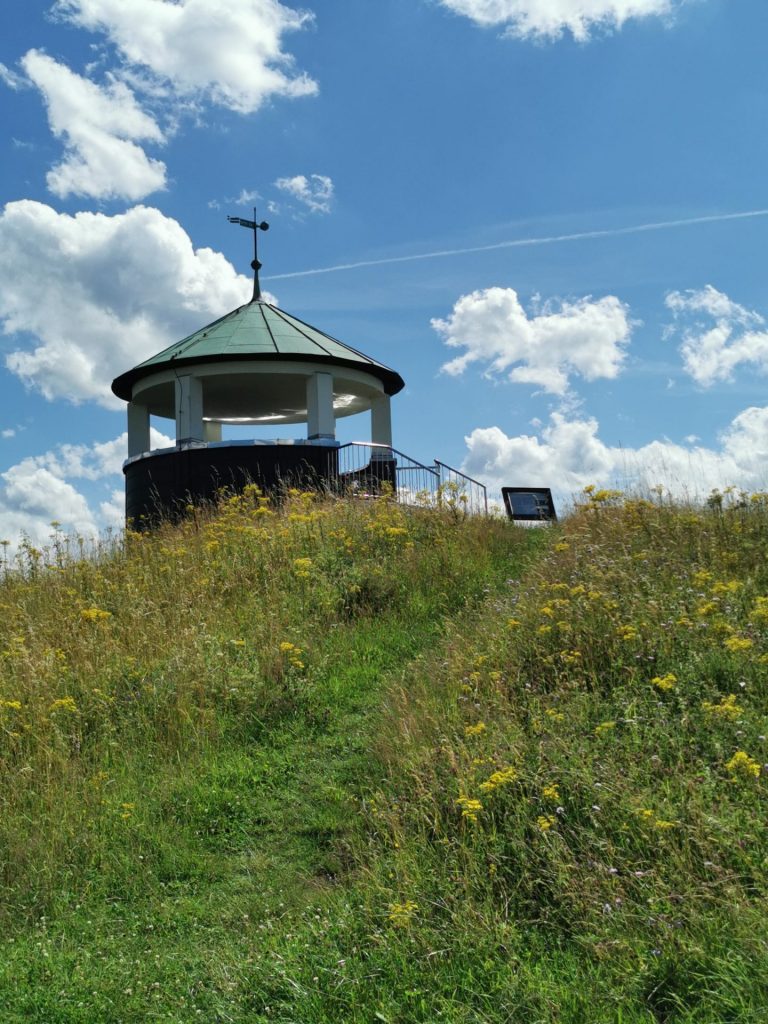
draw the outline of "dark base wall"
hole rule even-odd
[[[184,513],[188,505],[215,501],[223,490],[236,493],[249,483],[255,483],[266,492],[283,487],[316,488],[337,477],[337,450],[333,447],[306,445],[228,446],[224,445],[159,452],[129,463],[124,468],[126,483],[126,521],[136,528],[155,523],[160,519],[177,518]]]
[[[249,483],[255,483],[266,492],[292,487],[311,489],[325,488],[339,492],[352,484],[358,488],[365,483],[374,491],[384,481],[395,485],[393,460],[373,461],[366,470],[338,477],[338,448],[328,446],[298,445],[223,445],[158,452],[128,463],[124,468],[126,483],[126,522],[135,529],[149,528],[164,519],[177,519],[185,514],[187,506],[216,501],[223,490],[236,493]]]

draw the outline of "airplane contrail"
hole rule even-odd
[[[669,229],[679,227],[768,216],[768,208],[724,214],[719,214],[633,225],[619,228],[596,230],[567,234],[516,239],[485,245],[435,251],[339,264],[318,268],[271,275],[262,279],[272,281],[338,272],[346,270],[454,256],[512,248],[544,245],[557,243],[618,236]]]

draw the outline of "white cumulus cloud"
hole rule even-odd
[[[51,523],[56,520],[66,532],[72,532],[90,538],[108,527],[121,528],[124,523],[124,490],[119,485],[111,488],[108,500],[96,501],[96,509],[78,488],[77,481],[114,481],[116,486],[122,477],[122,464],[127,455],[127,431],[112,440],[90,444],[63,444],[40,455],[27,457],[0,474],[0,539],[9,541],[14,549],[24,535],[36,546],[44,545],[52,535]],[[151,433],[152,448],[166,447],[174,443],[169,437],[153,429]]]
[[[749,407],[739,414],[721,434],[716,449],[658,439],[637,448],[607,445],[599,436],[599,424],[594,418],[572,419],[556,412],[538,435],[507,436],[498,426],[474,429],[465,439],[469,451],[461,468],[496,492],[503,486],[546,486],[552,488],[562,503],[590,484],[626,487],[640,493],[660,484],[678,498],[703,498],[714,489],[733,485],[748,490],[765,490],[768,486],[768,407]]]
[[[768,373],[768,334],[763,316],[734,302],[725,294],[708,285],[702,289],[668,293],[665,302],[681,326],[682,340],[680,351],[686,372],[702,387],[709,387],[718,382],[733,380],[735,371],[741,366],[750,365],[761,374]]]
[[[47,175],[48,188],[58,196],[78,195],[101,199],[124,198],[137,201],[153,191],[166,187],[166,169],[162,162],[148,157],[137,141],[163,142],[163,135],[156,121],[139,106],[134,95],[125,83],[113,79],[104,87],[78,75],[62,64],[38,50],[30,50],[21,61],[25,72],[44,97],[53,134],[64,141],[65,157]]]
[[[55,520],[67,529],[89,537],[97,532],[96,522],[85,498],[74,486],[47,468],[37,465],[32,460],[25,460],[0,474],[0,539],[10,541],[12,545],[17,544],[21,536],[25,535],[35,544],[44,543],[51,535],[51,522]]]
[[[0,80],[8,87],[15,91],[19,91],[29,85],[25,78],[6,66],[4,63],[0,62]]]
[[[334,186],[331,178],[325,175],[311,174],[310,176],[298,175],[291,177],[281,177],[275,181],[275,186],[302,204],[312,213],[330,213],[334,192]]]
[[[112,378],[250,298],[252,280],[237,273],[223,255],[208,248],[195,249],[188,235],[176,221],[151,208],[139,206],[115,216],[89,212],[62,215],[43,203],[25,200],[7,204],[0,216],[0,320],[4,334],[18,337],[18,347],[6,356],[6,367],[49,399],[94,400],[112,409],[123,405],[109,392]]]
[[[589,296],[572,301],[538,303],[531,317],[525,312],[513,288],[492,287],[461,296],[447,319],[433,319],[431,323],[448,347],[464,349],[462,354],[444,365],[441,369],[452,375],[459,375],[472,363],[482,363],[489,374],[505,374],[510,381],[536,385],[553,394],[566,395],[571,374],[577,374],[589,381],[601,378],[614,378],[619,374],[632,328],[628,308],[613,295],[594,300]]]
[[[467,16],[480,26],[489,27],[503,26],[506,35],[519,38],[557,39],[567,30],[576,40],[587,41],[594,29],[608,31],[621,28],[626,21],[652,16],[670,16],[679,5],[678,0],[440,0],[443,6],[456,13]]]
[[[242,187],[240,194],[235,197],[228,197],[223,200],[227,203],[232,203],[239,206],[251,206],[261,198],[259,193],[255,190],[248,190]]]
[[[105,34],[116,47],[124,64],[147,79],[147,86],[169,88],[177,97],[193,100],[204,97],[240,113],[254,112],[271,96],[300,97],[317,93],[317,84],[304,73],[296,71],[293,58],[283,50],[283,35],[311,24],[313,14],[295,10],[273,0],[144,0],[58,0],[54,8],[58,15],[83,28]]]

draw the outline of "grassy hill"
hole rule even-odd
[[[325,502],[297,493],[277,509],[254,490],[180,526],[83,555],[60,537],[45,554],[26,547],[0,587],[0,1021],[45,1024],[125,1024],[150,1021],[342,1023],[762,1022],[767,1004],[765,780],[768,660],[768,497],[725,496],[698,510],[592,492],[564,525],[548,531],[520,530],[500,520],[465,519],[457,508],[407,511],[390,502]]]

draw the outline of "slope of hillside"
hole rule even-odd
[[[246,979],[271,939],[288,941],[308,905],[326,901],[351,877],[350,840],[361,824],[360,799],[380,782],[382,768],[371,753],[377,727],[374,715],[392,678],[399,680],[415,655],[439,646],[450,621],[506,585],[532,541],[504,525],[465,521],[456,507],[407,514],[393,502],[323,503],[297,492],[279,509],[253,491],[223,503],[221,510],[155,536],[128,535],[125,545],[85,557],[58,538],[46,554],[27,547],[0,587],[0,710],[2,789],[0,821],[3,955],[0,959],[2,1021],[253,1020],[259,992]]]
[[[768,498],[717,498],[701,511],[593,492],[557,530],[523,532],[501,521],[464,520],[457,510],[409,512],[389,503],[325,503],[298,494],[278,510],[254,492],[156,537],[129,536],[123,549],[86,559],[70,558],[60,542],[49,558],[27,550],[24,576],[8,575],[0,591],[3,933],[0,986],[3,1020],[51,1024],[143,1021],[330,1022],[759,1022],[768,1000],[765,912],[766,826],[764,780],[768,646]]]

